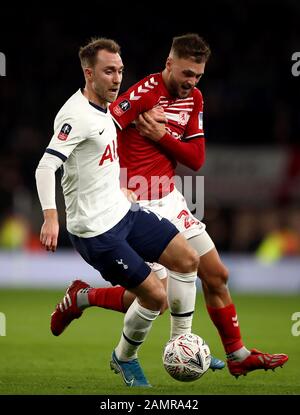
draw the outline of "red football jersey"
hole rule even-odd
[[[110,105],[110,111],[115,122],[119,128],[118,137],[118,148],[121,167],[127,169],[127,183],[123,184],[136,192],[141,199],[157,199],[166,195],[174,188],[173,178],[175,174],[174,170],[177,163],[176,159],[181,162],[180,157],[173,156],[177,153],[172,154],[172,148],[178,140],[185,142],[199,140],[199,136],[203,141],[203,101],[201,93],[197,88],[193,89],[189,97],[182,99],[172,97],[164,84],[161,73],[157,73],[148,76],[133,86],[120,96],[115,102]],[[167,120],[166,128],[168,133],[165,141],[165,135],[159,142],[155,142],[145,137],[141,136],[135,127],[134,120],[138,118],[139,114],[147,111],[158,105],[163,107]],[[189,157],[194,158],[198,156],[191,146]],[[166,140],[166,146],[162,145]]]

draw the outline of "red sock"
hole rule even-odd
[[[123,301],[123,296],[126,289],[120,286],[115,287],[101,288],[93,288],[88,291],[88,298],[90,305],[104,308],[121,312],[125,312]]]
[[[226,354],[231,353],[243,347],[243,343],[241,337],[240,329],[234,304],[233,303],[223,308],[214,308],[207,305],[207,309],[211,319],[217,328],[223,344]]]

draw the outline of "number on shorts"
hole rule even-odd
[[[197,224],[200,222],[191,217],[190,215],[186,210],[182,210],[177,217],[178,219],[182,219],[180,218],[184,217],[184,225],[186,229],[187,229],[193,225],[193,224]]]

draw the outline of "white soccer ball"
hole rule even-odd
[[[186,382],[195,381],[204,375],[210,366],[211,358],[210,349],[203,339],[197,335],[190,333],[192,334],[187,334],[178,336],[167,343],[164,349],[163,356],[163,363],[164,367],[171,377],[179,381]]]

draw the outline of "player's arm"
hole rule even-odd
[[[204,165],[205,161],[205,138],[200,136],[196,137],[187,141],[182,141],[175,139],[171,134],[167,133],[159,141],[160,146],[163,147],[166,152],[172,156],[179,162],[195,171],[197,171]]]
[[[46,152],[40,161],[35,173],[38,195],[43,210],[44,220],[40,234],[40,238],[41,244],[45,247],[47,251],[55,251],[57,247],[57,243],[59,231],[58,213],[57,212],[55,198],[55,189],[56,185],[55,174],[56,170],[63,164],[63,160],[55,155]]]
[[[109,110],[114,121],[117,127],[121,130],[125,129],[131,124],[133,124],[140,114],[152,108],[156,104],[157,100],[157,96],[153,90],[155,84],[151,83],[156,81],[152,78],[147,77],[137,83],[131,87],[125,92],[117,98],[114,102],[109,105]]]
[[[140,115],[136,126],[140,134],[156,142],[171,156],[177,161],[190,168],[196,171],[199,170],[204,163],[205,159],[205,139],[200,134],[195,136],[187,141],[181,141],[175,138],[170,134],[167,131],[164,123],[156,121],[152,115],[148,112]]]
[[[75,147],[89,136],[88,133],[89,127],[81,120],[80,115],[67,115],[63,117],[58,117],[55,121],[55,132],[36,170],[36,182],[39,199],[42,207],[44,218],[44,222],[41,229],[40,238],[42,245],[49,251],[56,251],[59,231],[58,213],[56,208],[55,193],[56,184],[55,175],[56,170],[65,162]]]

